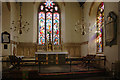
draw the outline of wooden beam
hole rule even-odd
[[[92,2],[89,12],[89,17],[91,14],[91,13],[93,6],[95,2]]]
[[[7,7],[9,11],[11,10],[10,3],[11,2],[6,2]]]

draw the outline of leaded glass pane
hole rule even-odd
[[[102,52],[103,50],[102,51],[103,47],[102,49],[103,45],[103,33],[104,19],[104,11],[103,13],[104,9],[104,3],[101,3],[101,4],[98,11],[97,22],[97,52]]]
[[[54,4],[52,0],[46,0],[45,6],[46,5],[45,7],[48,7],[48,9],[53,8],[53,6]]]
[[[41,6],[41,10],[43,10],[44,6],[42,4]]]
[[[54,13],[53,18],[53,39],[54,45],[59,45],[59,13]]]
[[[38,25],[39,31],[39,43],[40,45],[44,45],[45,43],[45,13],[44,12],[40,12],[39,15],[39,27]]]
[[[51,12],[47,12],[46,15],[46,37],[48,42],[49,40],[49,34],[51,38],[51,42],[52,40],[52,13]]]
[[[58,11],[58,7],[56,5],[55,7],[55,11]]]

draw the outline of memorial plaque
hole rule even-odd
[[[5,31],[5,32],[2,33],[2,43],[10,43],[10,34],[9,33]]]
[[[109,13],[105,22],[105,40],[106,46],[110,46],[111,47],[113,45],[117,44],[117,18],[116,14],[112,11],[110,12]]]

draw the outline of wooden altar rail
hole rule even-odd
[[[72,61],[82,61],[83,63],[83,61],[87,62],[87,67],[89,71],[90,66],[88,65],[90,65],[92,61],[104,61],[104,69],[105,67],[106,63],[105,65],[106,61],[106,57],[104,56],[97,56],[100,57],[105,57],[103,59],[101,58],[91,58],[93,59],[85,58],[73,58],[75,57],[71,58],[66,58],[65,62],[66,60],[66,62],[69,61],[70,61],[69,66],[70,64],[70,73],[71,71]],[[39,68],[39,73],[40,71],[40,61],[42,60],[22,60],[19,62],[39,62],[38,66]],[[1,61],[0,62],[12,62],[9,60],[3,60]],[[21,63],[20,65],[22,65]]]
[[[78,61],[85,62],[86,66],[87,64],[88,71],[90,67],[90,65],[93,61],[97,64],[98,61],[100,65],[101,62],[99,61],[104,61],[103,66],[104,64],[104,69],[106,65],[106,56],[101,56],[91,55],[89,55],[94,57],[90,59],[90,56],[88,59],[86,55],[86,57],[82,57],[80,58],[76,57],[66,58],[67,59],[65,60],[70,62],[70,71],[71,73],[71,68],[73,60],[74,61]],[[95,57],[100,57],[98,58]],[[103,57],[103,58],[102,59],[102,57]],[[86,63],[86,62],[87,62],[88,63]],[[95,67],[95,66],[94,65],[94,67]],[[100,67],[99,66],[99,68],[100,68]]]
[[[17,51],[16,56],[20,56],[31,57],[35,56],[35,52],[37,52],[37,49],[44,50],[45,50],[45,46],[43,47],[44,46],[40,46],[35,43],[30,43],[22,42],[18,44],[17,45],[17,50],[16,48]],[[88,41],[80,43],[66,43],[62,46],[64,46],[64,50],[67,50],[69,52],[69,56],[72,57],[80,57],[81,55],[81,45],[89,44],[88,43]],[[57,50],[61,49],[61,46],[61,45],[57,47],[59,48],[55,47],[56,51]]]

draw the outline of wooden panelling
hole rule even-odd
[[[17,45],[17,56],[20,56],[31,57],[35,56],[35,54],[37,47],[36,49],[36,44],[34,43],[20,43],[18,44]]]
[[[21,47],[17,47],[17,54],[15,55],[19,56],[23,56],[24,54],[23,55],[24,50],[23,52],[24,49]]]
[[[43,50],[45,51],[46,50],[46,46],[42,46],[38,45],[35,43],[17,43],[17,56],[33,57],[35,56],[35,52]],[[54,46],[54,50],[66,50],[70,53],[69,54],[68,56],[73,57],[80,57],[81,55],[81,45],[89,44],[88,43],[88,41],[81,43],[65,43],[62,47],[61,45],[57,46]]]
[[[80,53],[80,47],[77,47],[75,50],[75,56],[81,56]]]
[[[76,44],[70,44],[72,43],[66,45],[65,43],[65,48],[69,53],[69,57],[80,57],[81,52],[81,48],[79,44],[78,45]]]

